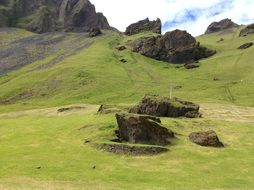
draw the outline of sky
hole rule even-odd
[[[215,21],[219,21],[225,18],[229,18],[239,24],[247,24],[254,23],[254,0],[90,0],[95,6],[97,12],[102,12],[107,18],[111,26],[116,28],[121,31],[125,31],[126,27],[131,24],[140,20],[147,18],[154,21],[157,17],[161,19],[163,26],[162,28],[164,33],[175,29],[186,30],[194,36],[198,36],[204,33],[209,24]]]

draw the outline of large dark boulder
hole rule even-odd
[[[146,95],[141,101],[138,105],[134,107],[129,110],[130,113],[142,114],[153,115],[151,116],[162,117],[186,117],[190,118],[201,117],[201,115],[199,112],[199,105],[195,104],[191,102],[184,101],[176,98],[171,99],[166,97],[161,97],[153,95]]]
[[[7,26],[12,27],[22,27],[34,32],[41,33],[55,31],[64,31],[85,32],[89,32],[93,28],[110,29],[107,19],[103,15],[102,13],[97,13],[93,4],[91,4],[89,0],[17,0],[8,7],[4,13],[1,13],[1,6],[5,6],[5,4],[0,2],[0,26],[3,25],[2,17],[5,18],[6,16],[8,21]],[[9,2],[12,0],[5,0]],[[25,19],[25,22],[21,21]]]
[[[190,142],[191,140],[192,142],[201,146],[219,147],[224,147],[224,146],[222,142],[221,143],[217,135],[214,131],[209,131],[205,132],[194,132],[189,135]]]
[[[121,142],[126,142],[138,144],[160,145],[165,145],[169,144],[169,138],[173,138],[174,137],[174,133],[161,125],[159,119],[154,117],[137,115],[133,115],[127,114],[129,115],[121,114],[116,114],[116,117],[119,129],[117,132],[118,137]]]
[[[164,35],[161,36],[142,38],[132,43],[133,51],[141,54],[155,59],[172,63],[187,63],[194,62],[200,59],[209,57],[215,54],[216,52],[203,47],[197,42],[195,38],[185,31],[177,30],[173,30],[175,31],[168,32]]]
[[[235,27],[238,27],[239,25],[235,23],[230,19],[226,18],[227,19],[224,19],[218,22],[214,22],[209,25],[205,33],[206,34],[217,32],[223,31],[224,30],[231,29]]]
[[[150,31],[156,33],[161,34],[161,21],[158,17],[158,19],[154,21],[149,21],[148,17],[147,19],[142,20],[137,22],[137,23],[132,24],[126,28],[125,34],[128,35],[132,35],[142,32],[146,31]]]
[[[245,27],[245,28],[241,30],[239,36],[241,37],[246,36],[250,34],[254,34],[254,24],[252,24]]]

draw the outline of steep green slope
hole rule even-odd
[[[57,53],[26,66],[21,69],[7,74],[0,77],[0,93],[1,111],[16,109],[25,109],[35,107],[60,105],[74,103],[136,103],[145,93],[168,95],[170,83],[174,86],[173,95],[186,99],[198,102],[207,102],[226,103],[250,106],[254,106],[253,100],[254,96],[253,82],[254,76],[254,66],[252,63],[254,59],[253,47],[245,50],[238,50],[237,47],[246,42],[254,40],[254,34],[243,38],[238,37],[239,29],[234,33],[224,34],[213,34],[201,36],[197,38],[202,44],[210,48],[219,51],[216,55],[210,58],[201,61],[201,67],[193,70],[187,70],[182,66],[172,65],[151,59],[127,50],[120,52],[114,48],[119,44],[124,44],[129,41],[142,35],[127,37],[111,31],[106,31],[104,35],[95,39],[94,43],[88,48],[80,49],[73,55],[68,56],[58,63],[48,68],[42,69],[37,68],[48,63],[59,56]],[[128,63],[123,63],[119,60],[123,58],[126,59]],[[224,42],[217,42],[220,38],[224,38]],[[153,35],[151,34],[141,34],[144,35]]]

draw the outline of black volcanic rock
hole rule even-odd
[[[240,35],[239,36],[241,37],[246,36],[250,34],[254,34],[254,24],[252,24],[245,27],[245,28],[240,31]]]
[[[168,32],[164,35],[160,36],[143,38],[132,43],[133,51],[141,54],[155,59],[172,63],[191,63],[203,58],[206,58],[215,54],[216,52],[201,46],[197,43],[195,38],[185,31],[177,30],[173,30],[175,31]]]
[[[134,107],[129,110],[130,113],[143,114],[145,114],[158,117],[186,117],[190,118],[201,117],[201,115],[199,112],[199,105],[195,104],[191,102],[184,101],[176,98],[172,98],[172,99],[165,97],[161,97],[154,95],[146,95],[140,102],[137,106]]]
[[[25,28],[32,31],[39,33],[49,32],[54,31],[64,31],[85,32],[89,32],[92,28],[109,29],[110,27],[107,20],[102,13],[96,13],[94,5],[88,0],[17,0],[16,2],[8,6],[8,11],[0,11],[0,26],[19,27]],[[0,1],[0,6],[7,6],[3,1]],[[5,18],[7,17],[8,23],[4,23]],[[26,22],[22,22],[22,18],[26,18]],[[12,0],[4,0],[8,3]]]
[[[126,142],[138,144],[160,145],[164,146],[165,145],[169,144],[169,138],[173,138],[174,137],[174,133],[161,125],[159,120],[160,119],[149,116],[129,115],[131,114],[125,115],[127,114],[116,114],[116,117],[119,129],[117,132],[118,137],[121,142]]]
[[[148,17],[147,19],[142,20],[137,22],[137,23],[132,24],[126,28],[125,34],[128,35],[132,35],[142,32],[146,31],[150,31],[156,33],[161,34],[161,20],[159,18],[155,21],[149,21]]]
[[[239,25],[235,23],[230,19],[226,18],[228,19],[224,19],[218,22],[214,22],[209,25],[205,33],[206,34],[222,31],[228,29],[235,28],[233,27],[238,27]]]

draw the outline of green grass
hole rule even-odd
[[[163,119],[162,124],[177,133],[177,138],[172,146],[167,146],[171,151],[155,156],[122,156],[104,152],[93,148],[88,144],[82,144],[86,138],[93,143],[106,142],[114,138],[113,133],[116,127],[116,122],[113,114],[101,115],[95,114],[98,106],[86,105],[86,109],[82,111],[59,114],[56,108],[44,110],[38,110],[0,115],[0,187],[8,189],[64,189],[63,185],[72,189],[142,189],[168,190],[172,189],[187,190],[209,189],[232,190],[250,190],[254,188],[253,175],[254,177],[253,123],[246,123],[228,122],[206,118],[190,120],[186,119]],[[226,148],[221,149],[200,147],[191,143],[187,136],[191,131],[215,129]],[[92,169],[95,164],[96,169]]]
[[[118,43],[123,44],[127,41],[141,36],[140,34],[132,37],[124,37],[116,33],[108,32],[103,36],[97,39],[90,48],[82,50],[75,55],[65,59],[60,63],[51,68],[43,70],[34,70],[40,65],[48,62],[50,58],[36,62],[19,70],[0,77],[0,100],[6,100],[13,99],[13,105],[1,106],[0,110],[1,112],[19,109],[27,109],[45,106],[45,107],[52,106],[75,103],[135,103],[145,94],[150,93],[155,94],[168,95],[170,82],[175,86],[181,86],[182,88],[174,89],[173,95],[185,99],[201,103],[205,102],[222,103],[250,106],[254,106],[253,98],[254,88],[249,87],[253,86],[254,70],[254,65],[251,63],[254,58],[253,47],[246,50],[238,50],[237,47],[246,42],[252,41],[254,37],[253,35],[239,39],[237,32],[225,35],[219,35],[215,34],[198,37],[198,41],[202,44],[218,51],[216,55],[210,58],[202,60],[200,69],[188,70],[184,68],[176,68],[175,66],[148,58],[132,52],[128,50],[121,52],[114,50]],[[32,92],[30,98],[24,98],[20,101],[16,96]],[[128,61],[125,65],[118,60],[124,58]],[[222,36],[225,40],[222,42],[217,42]],[[53,89],[49,86],[56,81]],[[214,77],[219,78],[219,81],[213,81]]]
[[[254,83],[254,61],[253,47],[246,50],[237,50],[238,46],[254,40],[254,34],[243,38],[238,37],[239,29],[232,33],[224,35],[214,34],[201,36],[196,39],[209,48],[217,50],[217,54],[210,58],[201,60],[201,67],[193,70],[187,70],[183,67],[179,68],[173,65],[151,59],[131,52],[130,48],[120,53],[114,48],[119,45],[125,45],[128,41],[152,34],[148,33],[127,37],[113,32],[105,31],[105,35],[97,38],[89,48],[81,50],[74,55],[67,57],[60,63],[45,69],[36,69],[41,65],[46,64],[59,55],[55,54],[26,66],[19,70],[0,76],[0,141],[0,188],[9,190],[16,189],[28,190],[33,189],[69,189],[115,190],[121,189],[146,190],[197,190],[201,189],[214,190],[254,190],[254,152],[253,145],[254,109]],[[169,148],[169,152],[154,156],[130,156],[116,155],[95,149],[88,144],[83,144],[86,138],[93,143],[108,142],[114,138],[114,132],[116,125],[114,114],[100,115],[96,114],[100,104],[111,104],[113,109],[125,108],[126,105],[137,103],[145,94],[156,94],[168,96],[170,83],[174,86],[173,95],[179,98],[199,103],[204,114],[204,119],[162,119],[162,124],[176,132],[177,138]],[[188,139],[189,132],[214,129],[226,147],[222,149],[200,147],[191,143]],[[1,42],[8,44],[14,40],[35,34],[19,30],[14,33],[0,33]],[[80,104],[85,103],[86,109],[59,114],[54,106],[63,106],[76,103]],[[126,64],[119,62],[122,58],[128,60]],[[220,38],[224,38],[223,42],[217,42]],[[215,77],[220,80],[214,82]],[[8,100],[10,104],[3,104]]]

